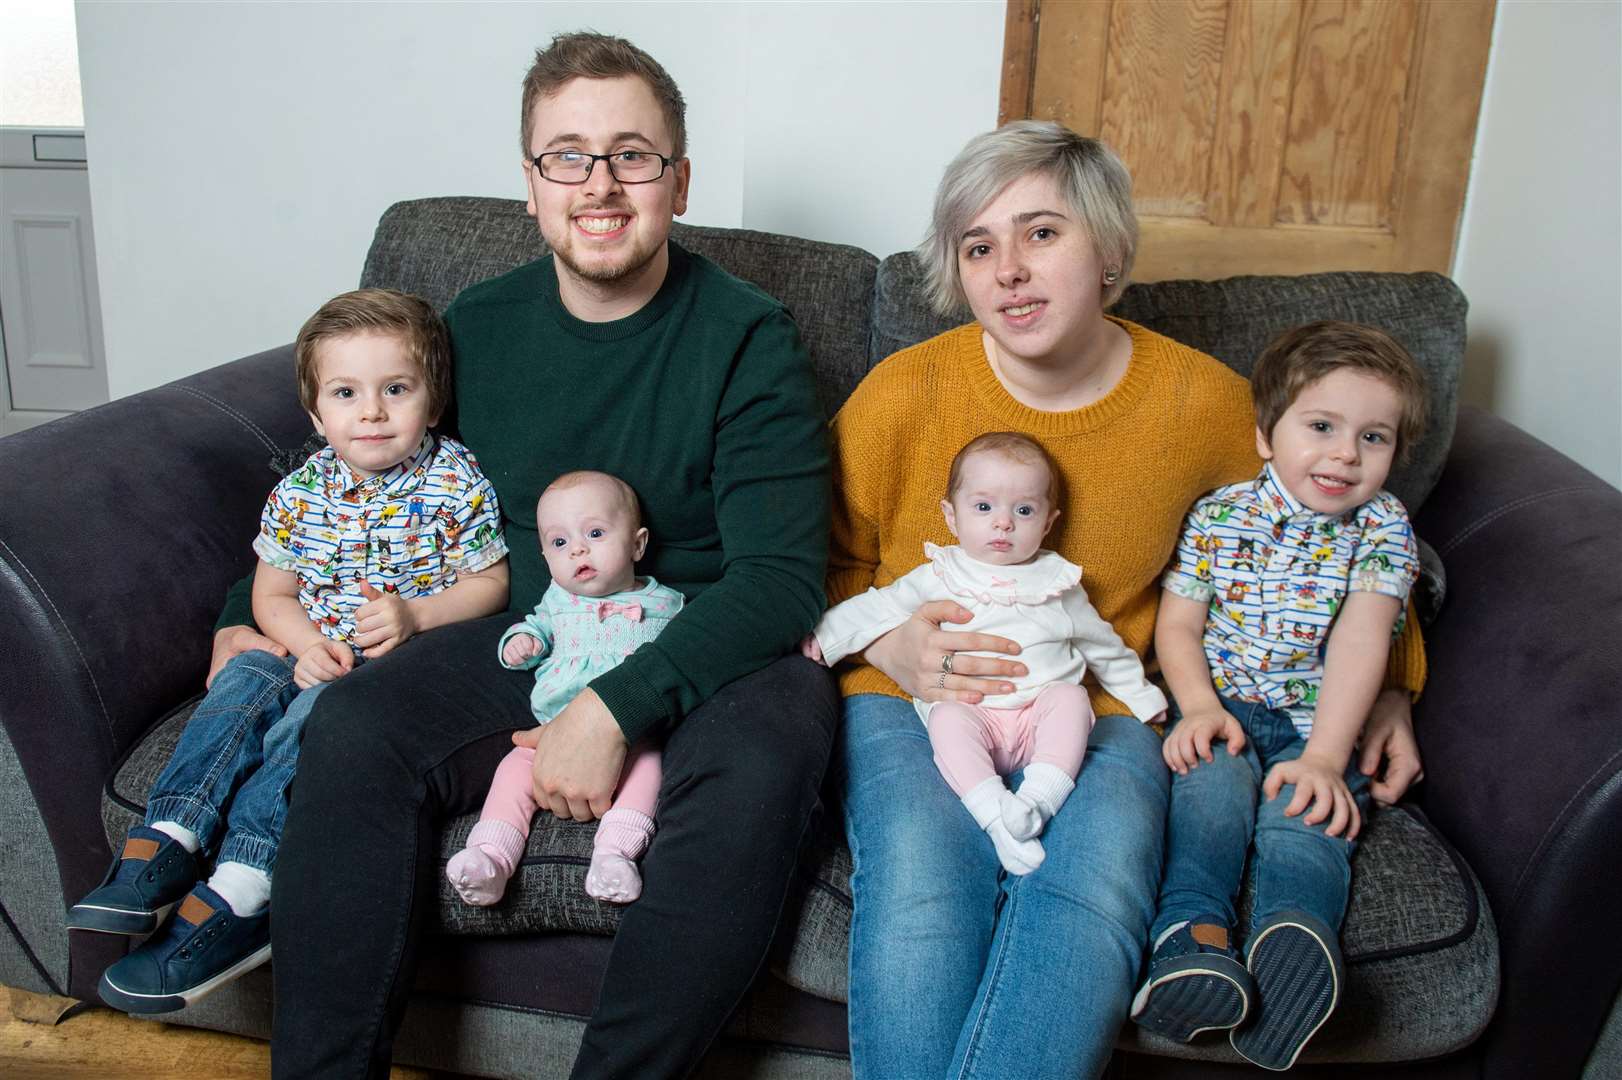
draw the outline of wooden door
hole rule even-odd
[[[1009,0],[1000,119],[1049,118],[1112,144],[1132,172],[1142,231],[1135,280],[1352,269],[1449,271],[1467,183],[1494,14],[1494,0]]]

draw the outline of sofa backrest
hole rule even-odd
[[[671,236],[682,246],[709,259],[783,302],[795,317],[814,363],[822,402],[831,417],[869,368],[871,308],[879,259],[858,248],[748,230],[691,226],[676,222]],[[544,255],[548,248],[521,201],[478,197],[445,197],[398,202],[382,214],[363,269],[361,285],[394,288],[424,296],[441,311],[467,286],[507,272]]]
[[[1409,349],[1427,373],[1432,413],[1429,428],[1406,465],[1397,468],[1387,486],[1416,511],[1439,477],[1454,430],[1459,372],[1465,344],[1466,299],[1451,281],[1434,273],[1341,272],[1279,277],[1247,276],[1211,282],[1177,281],[1131,285],[1112,312],[1212,355],[1247,377],[1256,355],[1271,337],[1290,326],[1328,317],[1383,327]],[[968,315],[941,317],[925,301],[918,264],[909,251],[880,260],[858,248],[747,230],[690,226],[677,222],[671,234],[678,242],[782,300],[795,316],[814,363],[823,404],[831,417],[874,362],[964,321]],[[546,246],[520,201],[477,197],[442,197],[396,203],[382,215],[360,281],[421,294],[442,310],[465,286],[502,274],[546,253]]]
[[[1183,280],[1130,285],[1110,313],[1149,328],[1217,358],[1248,378],[1256,357],[1270,339],[1287,328],[1326,318],[1374,325],[1390,333],[1410,351],[1427,375],[1431,412],[1428,429],[1405,465],[1396,468],[1386,486],[1415,511],[1439,478],[1455,428],[1459,374],[1464,352],[1467,301],[1453,281],[1434,273],[1335,272],[1292,276],[1243,276],[1208,282]],[[883,260],[877,277],[872,338],[872,361],[967,321],[969,314],[941,317],[925,301],[919,265],[910,251]]]

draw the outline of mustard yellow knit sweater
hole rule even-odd
[[[1255,449],[1253,409],[1247,381],[1213,358],[1125,320],[1113,320],[1132,336],[1132,358],[1120,383],[1098,402],[1069,412],[1042,412],[1022,405],[1002,387],[986,358],[978,324],[957,328],[891,356],[876,366],[832,421],[835,489],[828,595],[830,606],[873,586],[885,586],[924,562],[923,543],[952,544],[940,508],[952,457],[969,440],[988,431],[1017,430],[1037,438],[1060,465],[1062,514],[1044,544],[1083,568],[1083,587],[1101,615],[1150,666],[1161,576],[1173,551],[1185,513],[1197,497],[1219,486],[1255,476],[1261,465]],[[1393,649],[1390,682],[1416,691],[1424,685],[1425,661],[1415,618]],[[843,694],[874,692],[905,696],[895,682],[859,659],[839,669]],[[1091,683],[1087,684],[1098,715],[1130,713],[1129,709]]]

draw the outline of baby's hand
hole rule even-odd
[[[538,638],[528,633],[522,632],[511,636],[503,646],[502,659],[505,664],[515,667],[522,665],[527,659],[539,655],[543,650],[542,644]]]
[[[1218,706],[1185,713],[1164,739],[1162,748],[1164,762],[1175,772],[1185,775],[1201,761],[1209,763],[1213,760],[1211,744],[1218,739],[1226,741],[1228,754],[1235,755],[1242,749],[1246,740],[1242,727],[1234,717],[1224,709]]]
[[[294,676],[295,684],[302,690],[337,679],[350,671],[354,665],[354,657],[351,649],[343,643],[324,638],[319,642],[312,645],[301,654],[295,665]]]
[[[825,664],[824,658],[818,642],[814,634],[807,634],[800,644],[800,651],[803,656],[818,663]]]
[[[367,582],[362,582],[359,589],[368,602],[357,608],[354,614],[356,630],[354,640],[369,660],[380,657],[410,638],[418,630],[415,616],[408,602],[396,593],[383,592]]]
[[[1314,755],[1308,750],[1298,759],[1279,763],[1270,770],[1263,785],[1264,796],[1270,800],[1277,797],[1284,784],[1295,784],[1294,795],[1284,811],[1286,816],[1295,816],[1312,807],[1303,821],[1310,826],[1327,820],[1326,835],[1337,836],[1344,832],[1346,840],[1354,840],[1360,828],[1360,813],[1344,778],[1344,767],[1336,768],[1333,764]]]

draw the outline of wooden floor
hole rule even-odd
[[[256,1080],[270,1075],[269,1044],[243,1037],[134,1019],[105,1007],[93,1007],[56,1024],[26,1020],[20,1016],[50,1017],[60,1011],[59,1000],[0,986],[0,1076],[8,1080]],[[391,1071],[391,1080],[448,1080],[448,1074],[398,1067]]]

